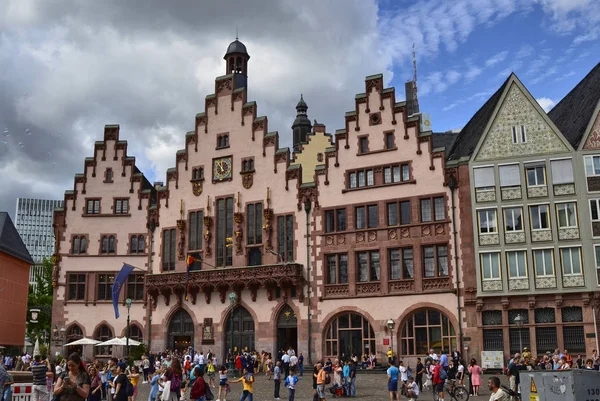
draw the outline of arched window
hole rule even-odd
[[[73,239],[73,249],[72,253],[75,254],[79,254],[80,252],[80,237],[76,236]]]
[[[113,333],[111,329],[107,325],[103,324],[97,328],[94,334],[94,339],[103,342],[107,341],[113,338]],[[112,355],[112,346],[99,346],[94,348],[96,349],[97,355]]]
[[[130,253],[134,254],[137,253],[137,246],[138,242],[137,240],[137,236],[132,236],[130,242]]]
[[[374,331],[368,320],[360,314],[351,312],[345,312],[332,320],[326,329],[325,352],[326,357],[340,357],[343,355],[347,357],[355,354],[360,357],[365,354],[376,354],[376,343]]]
[[[139,237],[138,235],[138,245],[137,250],[138,248],[138,253],[144,253],[145,251],[145,240],[144,236],[140,235]]]
[[[130,334],[129,338],[136,341],[143,342],[143,331],[138,325],[134,324],[130,326]]]
[[[442,350],[449,352],[456,348],[457,341],[455,329],[447,316],[438,310],[430,309],[423,309],[415,312],[406,319],[402,325],[400,335],[401,355],[424,355],[428,354],[430,349],[434,349],[438,353]]]
[[[108,236],[104,236],[103,235],[102,240],[101,254],[108,254],[109,244]]]
[[[81,327],[76,324],[73,324],[68,330],[66,334],[66,340],[70,341],[74,341],[82,338],[83,336],[83,332],[81,328]]]
[[[86,237],[82,236],[81,238],[80,245],[80,252],[78,253],[85,254],[87,251],[87,241]]]

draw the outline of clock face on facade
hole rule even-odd
[[[232,156],[215,159],[213,159],[213,181],[222,181],[231,179],[232,175],[232,157]]]

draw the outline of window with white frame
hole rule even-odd
[[[594,221],[600,221],[600,199],[590,199],[590,204],[591,220]]]
[[[546,186],[546,180],[545,167],[542,165],[538,166],[532,166],[526,167],[527,182],[528,186]]]
[[[537,205],[535,206],[530,206],[530,210],[531,226],[532,230],[550,229],[550,223],[548,210],[549,206],[547,205]]]
[[[552,182],[554,185],[563,184],[567,184],[574,183],[572,159],[564,159],[562,160],[553,160],[550,162],[551,166],[552,178]]]
[[[543,277],[554,276],[554,256],[553,249],[537,249],[533,251],[533,257],[535,268],[536,277]]]
[[[495,186],[495,182],[494,169],[493,167],[483,167],[479,168],[474,168],[474,183],[476,191],[480,191],[493,190]]]
[[[510,251],[506,253],[507,261],[508,266],[509,278],[523,278],[527,277],[527,257],[525,251]]]
[[[562,268],[564,275],[582,275],[581,256],[581,248],[575,247],[570,248],[562,248],[560,249]]]
[[[513,142],[514,144],[518,144],[527,143],[527,130],[525,125],[514,125],[516,126],[512,126],[512,136]]]
[[[520,169],[519,164],[514,164],[510,165],[505,165],[499,166],[499,171],[500,183],[501,187],[508,187],[519,186],[521,185],[520,176]]]
[[[557,212],[558,224],[559,228],[570,228],[577,227],[577,219],[576,206],[575,202],[569,202],[567,203],[560,203],[556,205]]]
[[[523,220],[522,222],[523,215],[523,211],[522,207],[513,207],[504,209],[505,229],[506,232],[518,232],[523,231]]]
[[[600,174],[600,155],[597,155],[593,156],[586,156],[585,159],[585,164],[586,176],[599,176]]]
[[[500,256],[499,252],[494,252],[490,253],[480,253],[480,260],[483,280],[498,280],[501,278],[500,273]]]
[[[479,231],[481,234],[492,233],[497,233],[497,226],[496,209],[487,209],[483,210],[478,210]]]

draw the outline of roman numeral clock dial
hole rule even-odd
[[[213,159],[213,182],[219,182],[224,181],[231,180],[232,176],[232,157],[231,156],[227,157],[224,157],[216,159]]]

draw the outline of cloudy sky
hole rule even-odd
[[[309,105],[309,118],[326,123],[330,132],[343,127],[344,112],[353,108],[355,93],[364,91],[364,76],[384,72],[386,84],[396,86],[398,99],[404,99],[403,83],[412,77],[411,45],[416,44],[421,109],[431,114],[434,131],[460,128],[513,70],[547,110],[565,94],[600,60],[600,9],[596,0],[424,0],[420,1],[376,0],[218,0],[113,0],[93,1],[71,0],[0,0],[0,209],[14,214],[16,197],[60,198],[73,186],[73,174],[83,171],[83,157],[92,155],[93,142],[102,138],[104,124],[120,123],[122,138],[129,140],[129,151],[150,180],[164,180],[165,170],[174,164],[176,150],[183,147],[185,132],[193,129],[194,114],[204,110],[204,97],[214,91],[214,78],[225,73],[223,55],[229,42],[235,38],[236,27],[251,56],[249,67],[249,98],[258,102],[259,114],[269,116],[269,128],[280,132],[286,146],[291,142],[291,126],[300,92]]]

